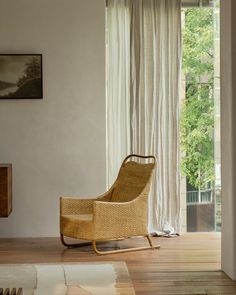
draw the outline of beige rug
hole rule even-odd
[[[135,294],[126,264],[123,262],[100,262],[98,263],[88,263],[54,264],[34,264],[0,265],[0,288],[23,288],[23,295],[104,295],[133,295]]]

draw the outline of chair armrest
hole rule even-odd
[[[136,199],[128,202],[107,202],[95,201],[93,204],[93,208],[95,231],[98,239],[105,239],[111,237],[115,238],[126,237],[134,235],[143,235],[143,232],[146,232],[147,214],[146,205],[140,197]]]
[[[105,202],[96,200],[93,204],[93,208],[94,220],[98,222],[113,221],[118,222],[118,223],[123,220],[131,220],[140,219],[144,218],[146,222],[146,219],[147,215],[146,204],[141,198],[135,198],[137,199],[127,202]]]
[[[88,214],[92,213],[93,207],[93,203],[94,199],[82,199],[70,197],[60,197],[60,215],[80,214]]]
[[[73,197],[66,197],[64,196],[60,197],[60,215],[81,214],[92,214],[93,212],[93,205],[94,201],[99,201],[97,200],[106,201],[110,201],[113,191],[113,186],[110,190],[99,196],[95,198],[91,198]]]

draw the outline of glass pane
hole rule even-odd
[[[220,231],[221,227],[221,177],[220,172],[221,168],[220,149],[220,45],[219,22],[219,0],[212,1],[201,1],[201,7],[183,8],[182,13],[183,39],[183,68],[181,110],[181,139],[182,157],[181,161],[182,179],[181,195],[182,201],[182,213],[185,209],[187,213],[187,223],[186,227],[187,231],[211,231],[215,230]],[[182,4],[191,3],[195,1],[182,1]],[[203,8],[208,3],[213,5],[211,7]]]

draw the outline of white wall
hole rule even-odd
[[[221,3],[221,130],[222,128],[221,137],[222,163],[222,246],[222,268],[232,279],[236,280],[236,180],[235,182],[236,174],[236,114],[236,37],[235,33],[236,29],[236,20],[235,16],[236,10],[236,0],[222,0]]]
[[[13,163],[13,213],[6,219],[0,218],[0,237],[10,237],[57,236],[59,232],[59,204],[58,200],[60,195],[95,195],[105,190],[105,0],[0,0],[0,53],[43,53],[43,68],[44,98],[40,100],[0,100],[0,163]]]

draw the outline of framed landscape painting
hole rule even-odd
[[[0,99],[38,99],[43,98],[42,83],[42,54],[0,54]]]

